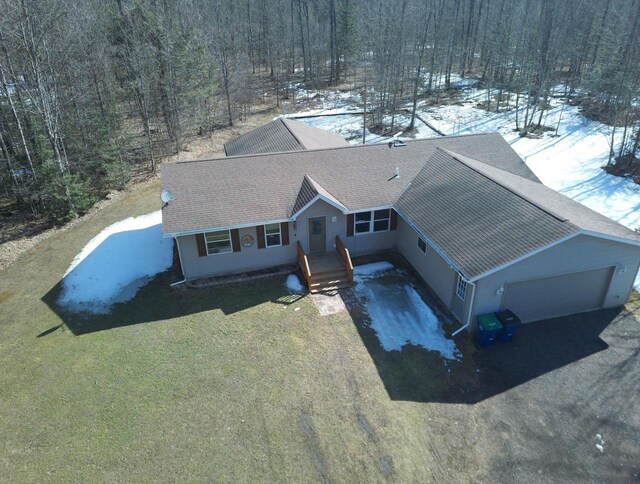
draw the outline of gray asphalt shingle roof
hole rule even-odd
[[[471,278],[584,229],[636,241],[639,235],[543,185],[498,133],[407,141],[405,147],[390,147],[386,144],[349,146],[329,149],[299,151],[165,164],[162,168],[162,186],[171,190],[174,199],[163,209],[163,233],[167,235],[204,231],[216,228],[258,224],[278,220],[287,220],[320,192],[352,212],[385,206],[393,206],[438,247],[465,276]],[[401,176],[393,178],[397,168]]]
[[[465,276],[472,278],[552,243],[578,231],[578,227],[570,222],[564,222],[549,214],[460,161],[444,150],[437,150],[428,160],[420,172],[395,204],[398,211],[412,222],[415,227],[445,253],[448,257]],[[543,187],[544,185],[534,182],[528,182]]]
[[[300,122],[283,118],[279,118],[223,145],[227,156],[233,156],[296,151],[300,151],[308,149],[328,148],[348,145],[348,142],[338,135],[324,130],[312,127]]]

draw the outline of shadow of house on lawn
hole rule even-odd
[[[42,300],[58,315],[73,334],[78,335],[124,326],[170,319],[216,309],[228,315],[271,300],[283,304],[290,304],[296,301],[296,296],[287,296],[283,284],[264,283],[264,280],[243,282],[242,290],[232,286],[222,286],[206,289],[189,289],[184,286],[170,287],[171,283],[183,279],[176,247],[172,239],[162,239],[161,224],[154,219],[147,219],[136,225],[135,219],[127,219],[106,229],[89,242],[83,250],[83,259],[43,296]],[[39,337],[44,337],[60,327],[56,326],[40,333]]]
[[[75,335],[80,335],[138,324],[158,322],[218,309],[228,315],[268,302],[275,302],[282,305],[294,304],[303,296],[286,294],[284,287],[284,276],[242,282],[241,288],[236,284],[225,285],[208,288],[194,289],[184,286],[170,287],[170,283],[180,280],[179,273],[171,270],[157,275],[147,284],[139,289],[136,295],[131,300],[114,304],[106,314],[75,313],[66,309],[58,304],[58,298],[61,291],[62,281],[58,282],[42,299],[63,321],[69,330]],[[52,328],[43,332],[38,336],[45,336],[57,328]]]
[[[607,349],[608,345],[600,338],[602,332],[625,311],[620,308],[597,311],[523,325],[511,343],[499,343],[487,348],[478,348],[472,334],[464,332],[455,337],[455,342],[462,355],[461,361],[446,360],[437,352],[407,344],[399,350],[387,351],[382,347],[377,334],[371,327],[369,317],[352,290],[344,294],[345,302],[360,336],[376,366],[381,379],[391,399],[405,401],[473,404],[504,392],[545,374]],[[449,335],[460,326],[433,292],[394,256],[393,264],[403,268],[412,284],[442,322],[445,332]]]

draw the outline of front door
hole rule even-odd
[[[326,252],[326,217],[322,216],[323,217],[314,217],[308,219],[309,241],[309,252],[313,254],[322,253]]]

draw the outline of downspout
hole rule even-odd
[[[181,270],[184,276],[184,270],[182,261],[182,257],[180,247],[180,245],[178,241],[178,237],[175,237],[174,239],[177,247],[179,258]],[[187,281],[186,276],[183,280],[175,282],[170,284],[170,288],[184,283]]]
[[[476,285],[475,283],[468,281],[464,281],[472,286],[471,296],[471,300],[467,317],[467,322],[450,336],[454,337],[464,330],[470,326],[471,322],[471,317],[473,310],[473,306],[475,301],[475,297]]]

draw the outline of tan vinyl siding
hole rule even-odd
[[[476,295],[476,302],[474,306],[473,315],[483,314],[501,309],[505,292],[498,291],[509,283],[514,283],[526,280],[598,269],[615,265],[610,285],[603,301],[603,307],[616,307],[624,304],[627,300],[640,264],[640,247],[585,235],[579,235],[543,251],[484,278],[477,282]],[[623,273],[617,269],[627,268]]]
[[[250,247],[241,246],[241,250],[237,252],[199,257],[195,235],[176,237],[181,251],[184,275],[188,279],[249,271],[285,264],[295,263],[297,259],[296,244],[299,240],[305,252],[309,252],[308,233],[308,218],[326,215],[326,251],[335,251],[335,236],[339,235],[352,255],[360,255],[389,249],[395,246],[398,231],[390,231],[367,234],[346,238],[346,217],[338,209],[319,199],[298,216],[296,222],[281,223],[282,231],[288,229],[288,246],[286,236],[282,237],[283,245],[278,247],[264,247],[264,226],[251,227],[238,229],[239,241],[247,234],[254,236],[254,244]]]
[[[326,247],[327,251],[335,250],[335,238],[338,234],[345,245],[349,250],[351,255],[356,256],[393,248],[396,244],[396,238],[397,231],[390,231],[351,236],[347,238],[347,221],[348,215],[345,215],[336,208],[321,200],[318,200],[297,217],[297,234],[305,251],[309,252],[308,235],[308,219],[313,217],[322,216],[326,216],[326,224],[327,240]],[[332,220],[335,216],[335,222]]]
[[[199,257],[195,235],[177,237],[176,240],[179,245],[182,258],[183,271],[185,278],[189,280],[204,277],[236,273],[265,268],[285,264],[294,263],[296,259],[296,252],[295,245],[288,245],[258,250],[256,227],[238,228],[238,234],[240,241],[247,234],[254,237],[254,244],[250,247],[241,246],[241,251]]]
[[[446,306],[453,309],[457,278],[457,272],[451,268],[449,264],[427,243],[426,254],[420,250],[417,243],[418,233],[399,216],[397,232],[398,236],[397,245],[398,249],[430,287],[440,298]],[[455,302],[456,315],[462,322],[463,316],[463,305]],[[469,286],[467,296],[469,300],[471,286]]]

